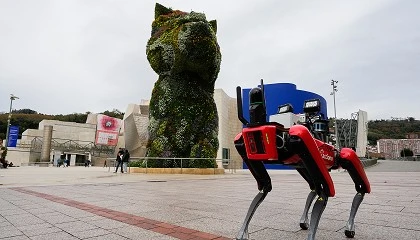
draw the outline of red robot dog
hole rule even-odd
[[[242,226],[236,239],[249,239],[248,226],[253,215],[268,193],[272,190],[271,179],[263,163],[275,163],[294,167],[307,182],[311,190],[308,196],[300,222],[300,227],[305,230],[309,229],[307,240],[314,240],[320,218],[327,204],[329,197],[335,196],[335,189],[329,171],[341,167],[347,170],[353,181],[357,192],[353,200],[349,218],[346,225],[345,234],[348,238],[353,238],[355,234],[354,219],[358,209],[366,193],[371,193],[370,185],[360,160],[352,149],[348,148],[337,149],[326,142],[328,137],[328,121],[322,118],[319,99],[305,100],[304,105],[304,121],[297,121],[290,104],[279,106],[277,120],[291,118],[294,124],[286,127],[279,122],[267,122],[263,81],[261,81],[261,87],[253,88],[249,94],[250,105],[249,110],[250,119],[249,123],[243,116],[241,87],[237,86],[237,96],[238,118],[245,126],[242,131],[236,136],[234,141],[235,147],[257,182],[259,192],[252,201]],[[313,207],[310,222],[308,216],[309,209],[316,196],[318,196]],[[276,120],[274,116],[269,119]]]

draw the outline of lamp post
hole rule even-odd
[[[336,107],[336,102],[335,93],[338,91],[336,83],[337,85],[338,81],[336,80],[331,80],[332,89],[332,93],[331,91],[330,95],[333,95],[334,107],[334,120],[335,130],[336,144],[336,148],[339,149],[339,141],[338,128],[337,124]]]
[[[19,99],[20,98],[12,94],[10,94],[10,108],[8,117],[7,126],[6,138],[5,145],[6,149],[8,147],[9,133],[10,128],[10,124],[12,113],[12,108],[13,100]]]

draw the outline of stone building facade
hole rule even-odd
[[[86,159],[90,159],[91,155],[92,147],[95,140],[96,132],[96,124],[88,123],[82,123],[66,122],[55,120],[42,120],[39,124],[38,129],[28,129],[22,133],[22,138],[19,140],[16,148],[9,148],[7,159],[17,166],[26,165],[31,163],[44,161],[41,158],[41,154],[43,145],[44,131],[48,131],[48,128],[52,127],[51,145],[49,161],[58,160],[56,159],[63,157],[69,160],[71,165],[76,165],[77,161],[81,163]]]
[[[381,139],[377,141],[377,145],[378,153],[383,153],[385,158],[388,159],[397,159],[401,157],[400,154],[402,150],[406,148],[412,150],[414,155],[420,155],[420,139]]]

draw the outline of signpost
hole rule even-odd
[[[16,147],[17,145],[18,136],[19,132],[19,126],[12,126],[12,124],[9,128],[9,132],[7,144],[7,147]]]

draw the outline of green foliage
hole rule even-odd
[[[214,158],[206,159],[208,158],[184,158],[186,159],[178,158],[165,158],[167,159],[164,158],[160,159],[150,159],[147,161],[147,167],[150,168],[217,168],[217,164]],[[146,167],[146,163],[141,161],[140,162],[142,163],[134,163],[133,167],[141,167],[145,168]]]
[[[204,14],[193,12],[189,13],[170,9],[156,3],[155,14],[155,19],[152,25],[152,33],[146,47],[146,53],[150,64],[154,71],[159,74],[159,78],[155,84],[150,102],[148,156],[168,158],[161,161],[153,161],[154,167],[180,167],[181,162],[170,158],[215,158],[218,147],[218,119],[216,106],[213,99],[214,85],[220,68],[221,56],[216,37],[217,21],[208,22]],[[200,161],[190,161],[199,167],[214,166],[212,160],[205,164]],[[192,167],[187,162],[184,167]]]
[[[402,157],[412,157],[414,154],[412,150],[407,148],[403,148],[405,149],[401,150],[400,155]]]
[[[87,118],[87,114],[81,113],[71,113],[73,114],[61,115],[55,115],[53,119],[54,120],[56,120],[68,122],[82,123],[86,123]]]
[[[17,113],[28,114],[37,114],[37,112],[33,110],[29,109],[21,109],[17,110],[13,110],[12,112],[13,114]]]
[[[168,13],[172,12],[172,9],[170,8],[165,7],[162,5],[158,3],[156,3],[155,8],[155,18],[156,18],[162,15],[168,14]]]
[[[402,139],[407,138],[407,134],[412,133],[420,135],[420,121],[410,117],[406,119],[379,120],[368,121],[368,138],[369,144],[375,145],[377,140],[382,139]]]
[[[123,119],[124,113],[125,112],[122,112],[117,109],[113,109],[112,111],[105,111],[102,113],[100,114],[103,114],[107,116],[116,118]]]
[[[136,167],[145,168],[146,166],[146,164],[144,160],[138,160],[136,161],[130,161],[128,164],[129,167]]]
[[[205,141],[201,141],[193,146],[191,149],[191,152],[190,157],[193,158],[199,156],[206,159],[201,159],[191,160],[189,163],[190,166],[192,166],[200,168],[212,168],[216,166],[217,165],[215,159],[210,159],[213,157],[217,155],[217,149],[214,149],[212,144],[207,141],[207,139],[203,140]]]
[[[189,161],[189,165],[188,166],[192,168],[217,168],[217,165],[215,159],[194,159]]]
[[[383,136],[381,132],[373,131],[368,131],[368,141],[370,145],[376,145],[377,141],[383,137]]]

